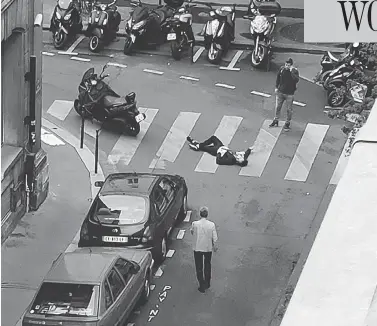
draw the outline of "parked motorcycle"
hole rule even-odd
[[[108,4],[93,3],[93,9],[89,18],[89,22],[87,32],[86,30],[86,35],[90,37],[89,44],[89,48],[91,52],[98,52],[106,45],[107,45],[116,38],[116,34],[119,30],[119,25],[121,21],[121,17],[119,13],[115,4],[117,0],[115,0]]]
[[[181,0],[176,3],[168,2],[168,4],[159,6],[155,9],[151,9],[149,8],[139,0],[138,3],[131,2],[131,5],[136,8],[130,13],[130,16],[126,23],[125,29],[126,33],[124,49],[124,54],[129,55],[132,51],[135,45],[141,46],[161,44],[166,41],[166,37],[169,32],[168,21],[174,14],[177,8],[184,4]]]
[[[357,82],[353,80],[349,80],[345,86],[338,87],[331,90],[328,95],[328,105],[332,107],[340,107],[347,103],[348,101],[353,100],[358,103],[362,103],[365,99],[368,88],[367,86]]]
[[[234,3],[233,7],[225,6],[214,10],[210,4],[204,4],[208,6],[211,10],[208,15],[213,19],[210,20],[204,25],[200,35],[204,36],[204,46],[207,51],[207,58],[210,63],[214,64],[218,64],[221,60],[223,56],[229,49],[231,42],[233,42],[235,38],[235,10],[236,6]]]
[[[60,49],[64,47],[69,39],[73,37],[82,30],[82,23],[80,13],[72,0],[58,0],[53,13],[50,24],[50,30],[53,35],[53,44],[56,49]]]
[[[332,88],[343,86],[345,86],[348,79],[350,79],[355,75],[357,71],[363,70],[363,67],[361,63],[357,60],[354,59],[349,62],[346,62],[341,65],[337,68],[333,70],[329,73],[327,78],[324,81],[323,86],[325,90],[328,90]]]
[[[256,8],[251,10],[251,15],[242,17],[250,20],[250,30],[254,43],[254,48],[251,54],[251,62],[254,67],[258,67],[265,63],[269,71],[270,65],[272,38],[272,34],[275,28],[277,20],[276,16],[280,14],[281,10],[281,5],[277,2],[261,2],[255,1]]]
[[[121,98],[118,94],[114,92],[108,84],[103,81],[103,80],[110,75],[103,75],[103,74],[108,65],[105,65],[100,75],[95,74],[94,68],[90,68],[85,72],[78,88],[79,92],[78,98],[74,102],[74,108],[79,115],[84,118],[96,119],[100,122],[110,122],[120,127],[122,131],[131,136],[137,136],[140,131],[140,122],[146,119],[146,115],[137,109],[135,100],[136,94],[132,92],[125,96],[125,99]]]
[[[180,60],[183,52],[194,46],[194,35],[192,29],[192,19],[193,17],[189,9],[197,5],[191,5],[187,4],[183,7],[178,9],[175,15],[168,21],[167,26],[170,30],[167,35],[167,39],[170,43],[172,57],[176,60]],[[189,3],[192,1],[190,0]]]

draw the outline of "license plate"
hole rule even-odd
[[[128,238],[126,237],[107,236],[103,236],[102,239],[105,242],[113,242],[122,243],[126,243],[128,242]]]
[[[133,43],[135,42],[136,38],[137,37],[133,34],[130,35],[130,36]]]
[[[145,119],[143,114],[140,114],[136,116],[135,119],[137,123],[138,123],[144,120]]]
[[[169,33],[167,36],[167,40],[176,40],[176,34],[174,33]]]

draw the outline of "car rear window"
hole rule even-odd
[[[33,314],[54,315],[75,316],[97,316],[98,299],[99,287],[95,285],[81,284],[54,283],[44,282],[41,287],[31,308],[30,313]]]
[[[143,222],[146,216],[146,209],[147,199],[143,197],[139,196],[119,195],[108,195],[104,196],[98,196],[97,206],[94,213],[99,221],[104,224],[109,224],[130,225],[137,224]]]

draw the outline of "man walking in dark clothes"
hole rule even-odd
[[[216,163],[219,165],[233,165],[246,166],[248,163],[247,159],[251,152],[251,148],[249,148],[245,151],[231,151],[228,147],[224,146],[220,139],[214,135],[206,140],[200,143],[194,140],[189,136],[187,138],[190,148],[196,151],[203,151],[208,153],[211,155],[216,157]]]
[[[297,84],[299,81],[299,73],[297,69],[293,65],[293,61],[290,57],[282,68],[281,67],[278,73],[276,81],[276,87],[275,89],[276,97],[275,116],[273,121],[270,125],[270,127],[278,126],[281,110],[284,102],[286,102],[287,110],[287,118],[284,126],[284,130],[290,130],[290,124],[292,117],[294,94],[297,88]]]
[[[207,221],[208,213],[208,207],[202,207],[199,212],[201,219],[192,223],[191,229],[191,233],[194,237],[194,243],[193,247],[194,251],[194,257],[197,277],[199,284],[198,290],[203,293],[210,287],[211,273],[211,265],[212,251],[217,251],[217,247],[215,245],[218,239],[216,228],[214,223],[208,220]]]

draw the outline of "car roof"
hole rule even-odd
[[[154,184],[162,174],[142,173],[115,173],[109,175],[106,179],[102,188],[101,187],[100,195],[123,194],[149,194]],[[137,185],[132,186],[129,182],[137,178]]]
[[[76,283],[95,284],[99,284],[103,278],[103,274],[107,271],[119,254],[108,252],[105,253],[93,251],[85,251],[77,250],[75,251],[61,254],[55,262],[44,279],[44,282]]]

